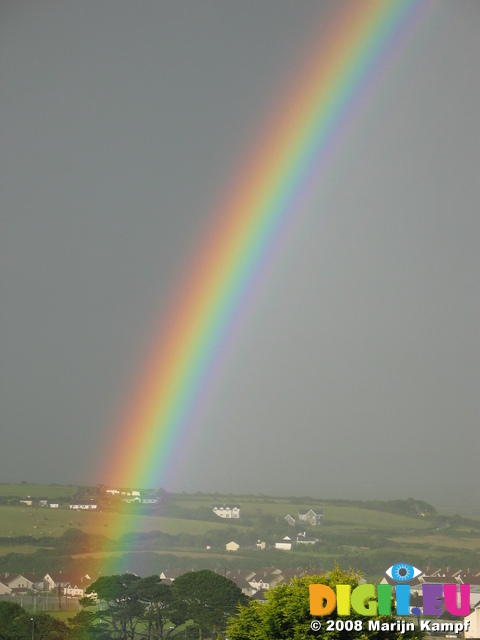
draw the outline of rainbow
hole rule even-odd
[[[104,479],[110,486],[161,487],[178,455],[179,442],[188,438],[237,333],[241,328],[243,315],[253,304],[259,285],[291,232],[325,182],[325,176],[373,95],[374,90],[405,47],[407,40],[432,3],[428,0],[356,0],[352,2],[333,4],[334,12],[307,56],[306,64],[287,91],[284,101],[270,119],[266,133],[259,137],[213,215],[213,223],[208,236],[181,280],[167,318],[163,320],[147,362],[123,414],[121,424],[115,426],[116,451],[108,468],[103,470]]]

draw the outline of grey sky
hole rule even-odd
[[[336,2],[296,0],[112,2],[14,1],[0,4],[0,216],[0,320],[1,396],[0,481],[102,483],[101,466],[109,425],[135,375],[184,265],[211,221],[214,208],[276,104],[295,69],[301,68],[306,46]],[[292,235],[232,353],[210,406],[193,434],[192,451],[166,489],[266,493],[351,498],[419,497],[454,510],[479,506],[479,223],[480,3],[439,1],[381,86],[332,173],[332,180]]]

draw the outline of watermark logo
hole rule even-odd
[[[310,604],[310,613],[315,616],[326,616],[330,614],[336,609],[339,616],[350,616],[352,609],[357,614],[370,617],[380,615],[392,615],[392,584],[381,584],[375,585],[366,583],[358,586],[352,590],[351,585],[336,585],[335,590],[325,584],[309,584]],[[470,584],[445,584],[435,583],[421,585],[423,601],[423,615],[436,617],[441,615],[445,609],[453,616],[464,617],[470,615]],[[395,612],[397,616],[421,616],[422,612],[419,608],[410,606],[411,594],[411,587],[408,583],[422,575],[422,571],[411,565],[404,563],[399,563],[393,565],[386,570],[386,575],[395,583]]]

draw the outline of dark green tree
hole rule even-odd
[[[263,604],[253,600],[246,606],[241,608],[238,614],[228,622],[227,633],[229,640],[303,640],[307,638],[319,638],[333,640],[345,639],[383,640],[387,637],[391,640],[402,640],[406,638],[423,638],[421,632],[407,632],[389,631],[386,637],[385,631],[373,632],[367,630],[364,623],[368,619],[353,612],[347,619],[354,621],[362,621],[360,629],[351,631],[334,629],[330,632],[327,628],[326,619],[321,621],[323,627],[318,631],[311,630],[311,622],[316,618],[310,614],[309,584],[325,584],[333,588],[338,584],[348,584],[353,588],[358,585],[358,575],[353,572],[345,572],[337,568],[332,571],[321,575],[304,577],[285,584],[281,584],[268,591],[266,595],[267,602]],[[381,622],[394,622],[396,618],[383,616]],[[329,620],[340,620],[335,611],[328,616]]]
[[[99,619],[95,613],[84,609],[77,614],[74,618],[70,620],[69,633],[68,637],[72,640],[112,640],[111,625],[106,621]]]
[[[9,602],[0,602],[0,640],[30,640],[34,630],[34,637],[38,640],[66,640],[68,637],[68,628],[64,623],[45,613],[29,614],[18,604]]]
[[[171,587],[174,600],[173,608],[175,612],[174,617],[177,623],[191,619],[198,625],[200,632],[200,637],[206,633],[214,637],[224,632],[228,618],[237,612],[239,605],[245,605],[248,599],[233,582],[209,570],[201,570],[199,571],[185,573],[176,579]]]
[[[173,604],[173,597],[172,588],[161,582],[159,576],[155,575],[139,580],[136,584],[136,591],[140,602],[145,605],[143,619],[145,626],[144,637],[148,640],[166,640],[172,633],[177,625],[175,623],[177,620],[179,625],[183,619],[175,613],[176,608],[172,606]]]
[[[104,576],[98,579],[86,589],[87,596],[94,595],[94,597],[86,597],[81,600],[81,604],[88,612],[88,608],[96,608],[88,618],[84,615],[82,622],[91,627],[98,626],[104,635],[106,630],[111,631],[112,637],[121,640],[134,640],[136,628],[143,616],[146,607],[140,600],[137,590],[137,583],[141,580],[138,576],[131,574]]]
[[[0,640],[8,640],[15,637],[13,634],[15,630],[20,628],[25,619],[29,619],[24,609],[19,604],[11,602],[1,601],[0,604]]]

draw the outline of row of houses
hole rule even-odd
[[[470,584],[470,613],[463,618],[456,618],[455,622],[463,622],[464,628],[462,637],[479,640],[480,636],[480,571],[440,569],[426,567],[418,580],[410,582],[412,594],[410,605],[423,611],[423,605],[421,597],[421,585],[439,583]],[[245,595],[260,602],[265,602],[268,590],[282,583],[287,583],[293,579],[316,574],[323,572],[318,569],[292,569],[282,570],[275,567],[263,567],[257,571],[241,570],[216,571],[233,582],[242,590]],[[160,576],[165,584],[171,584],[174,580],[185,572],[181,570],[164,571]],[[447,612],[438,618],[434,618],[431,622],[452,622]],[[387,577],[381,583],[390,582]],[[460,637],[456,635],[446,635],[446,637]]]
[[[25,572],[20,574],[10,573],[0,574],[0,595],[14,596],[30,593],[42,594],[50,593],[54,596],[79,598],[84,597],[86,588],[91,584],[92,580],[89,574],[77,576],[61,573],[47,573],[42,579],[32,573]],[[470,622],[463,637],[470,638],[480,638],[480,571],[443,569],[427,567],[422,570],[423,574],[409,583],[412,595],[411,605],[423,610],[422,595],[421,588],[423,584],[470,584],[470,613],[462,620]],[[261,568],[255,571],[247,570],[216,570],[217,573],[227,578],[237,585],[245,595],[263,603],[268,590],[282,583],[287,583],[296,578],[321,573],[323,570],[298,568],[283,570],[273,566]],[[179,569],[163,571],[160,576],[163,583],[169,585],[187,571]],[[392,582],[386,577],[381,583]]]
[[[99,502],[93,498],[88,500],[72,500],[69,504],[69,508],[73,510],[84,510],[93,511],[99,509]],[[20,500],[20,503],[29,506],[37,505],[40,507],[59,508],[61,503],[42,498],[34,499],[27,498],[27,499]],[[142,498],[136,495],[121,499],[126,503],[152,504],[156,504],[160,501],[156,498]]]
[[[214,514],[221,518],[228,519],[236,519],[240,518],[240,505],[227,505],[213,505],[212,509]]]
[[[29,507],[36,506],[44,508],[52,508],[57,509],[63,504],[56,500],[51,500],[42,497],[36,498],[28,497],[20,500],[20,504],[22,504]],[[69,504],[69,509],[80,510],[97,510],[99,505],[97,500],[91,499],[87,500],[71,500]]]
[[[60,596],[75,597],[79,598],[84,597],[86,588],[91,584],[92,580],[88,574],[80,575],[81,576],[62,573],[48,573],[43,577],[39,577],[33,573],[27,572],[18,574],[9,572],[0,574],[0,595],[21,595],[32,593],[44,594],[50,592]]]
[[[271,567],[262,567],[256,571],[246,570],[216,570],[215,572],[227,578],[236,584],[242,591],[248,597],[260,600],[264,599],[264,595],[270,588],[274,587],[283,582],[288,582],[295,578],[299,578],[306,575],[313,575],[319,573],[318,569],[303,569],[299,568],[282,570],[273,566]],[[172,584],[175,579],[187,572],[186,570],[178,569],[164,571],[159,575],[163,583],[168,584]]]
[[[455,618],[455,622],[463,622],[465,626],[462,637],[476,639],[480,638],[480,571],[463,570],[447,568],[447,569],[427,567],[419,570],[420,575],[415,579],[408,582],[410,589],[410,606],[418,609],[423,618],[423,585],[437,585],[450,584],[459,585],[469,585],[470,597],[470,613],[463,618]],[[445,610],[441,615],[434,617],[433,622],[447,625],[443,629],[447,630],[452,621],[451,614]],[[395,598],[396,582],[388,577],[384,577],[380,584],[391,584],[393,597]],[[441,587],[438,592],[438,597],[442,599]],[[460,637],[455,635],[446,635],[446,637]]]
[[[319,539],[314,537],[308,536],[306,532],[299,532],[295,537],[286,536],[280,541],[275,542],[273,546],[267,545],[264,541],[258,540],[255,546],[256,550],[262,550],[274,548],[278,550],[283,550],[288,551],[292,549],[292,546],[301,544],[306,545],[314,545],[318,543]],[[241,547],[238,543],[232,540],[225,545],[226,551],[230,551],[234,552],[238,551]],[[246,548],[252,548],[251,546]]]

